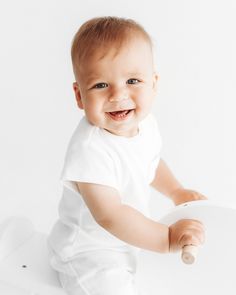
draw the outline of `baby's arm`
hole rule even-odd
[[[129,206],[121,203],[120,196],[116,189],[106,186],[88,183],[77,183],[78,188],[86,204],[97,223],[113,235],[127,243],[137,247],[152,251],[165,253],[179,249],[185,244],[190,244],[199,245],[202,240],[202,235],[201,226],[199,222],[188,220],[179,225],[177,223],[169,228],[168,226],[154,221],[146,217],[140,212]],[[183,240],[182,238],[186,232],[187,234]]]
[[[174,205],[178,205],[185,202],[197,200],[203,200],[207,199],[205,196],[195,191],[191,190],[185,189],[175,177],[169,168],[166,164],[161,158],[159,164],[160,165],[158,165],[155,176],[151,184],[154,188],[163,194],[171,199],[176,204]]]

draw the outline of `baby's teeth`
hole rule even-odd
[[[119,118],[125,117],[129,112],[131,110],[126,110],[122,111],[110,112],[111,115]]]

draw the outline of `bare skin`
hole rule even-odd
[[[161,159],[157,168],[155,177],[152,182],[151,185],[158,191],[169,198],[173,201],[175,205],[179,205],[186,202],[200,200],[207,200],[206,196],[205,196],[200,193],[193,190],[185,189],[179,182],[175,177],[163,159]]]

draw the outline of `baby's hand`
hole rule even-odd
[[[169,227],[169,248],[170,252],[175,252],[182,249],[185,245],[191,245],[198,246],[204,243],[205,236],[204,233],[204,228],[202,223],[196,220],[188,219],[182,219],[175,223],[170,226]]]
[[[172,191],[171,197],[175,205],[179,205],[183,203],[192,201],[201,200],[207,200],[206,196],[203,195],[195,191],[181,188],[179,189],[178,189],[173,192]]]

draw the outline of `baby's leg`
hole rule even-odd
[[[62,271],[58,274],[62,285],[68,295],[138,295],[134,281],[134,279],[136,268],[136,257],[130,253],[124,253],[108,250],[99,250],[95,251],[92,251],[80,254],[76,259],[67,263],[67,272]]]
[[[133,279],[133,276],[134,275],[123,269],[118,269],[105,270],[92,275],[83,280],[75,277],[70,277],[64,274],[59,274],[62,285],[64,289],[68,295],[139,295],[135,287]]]

